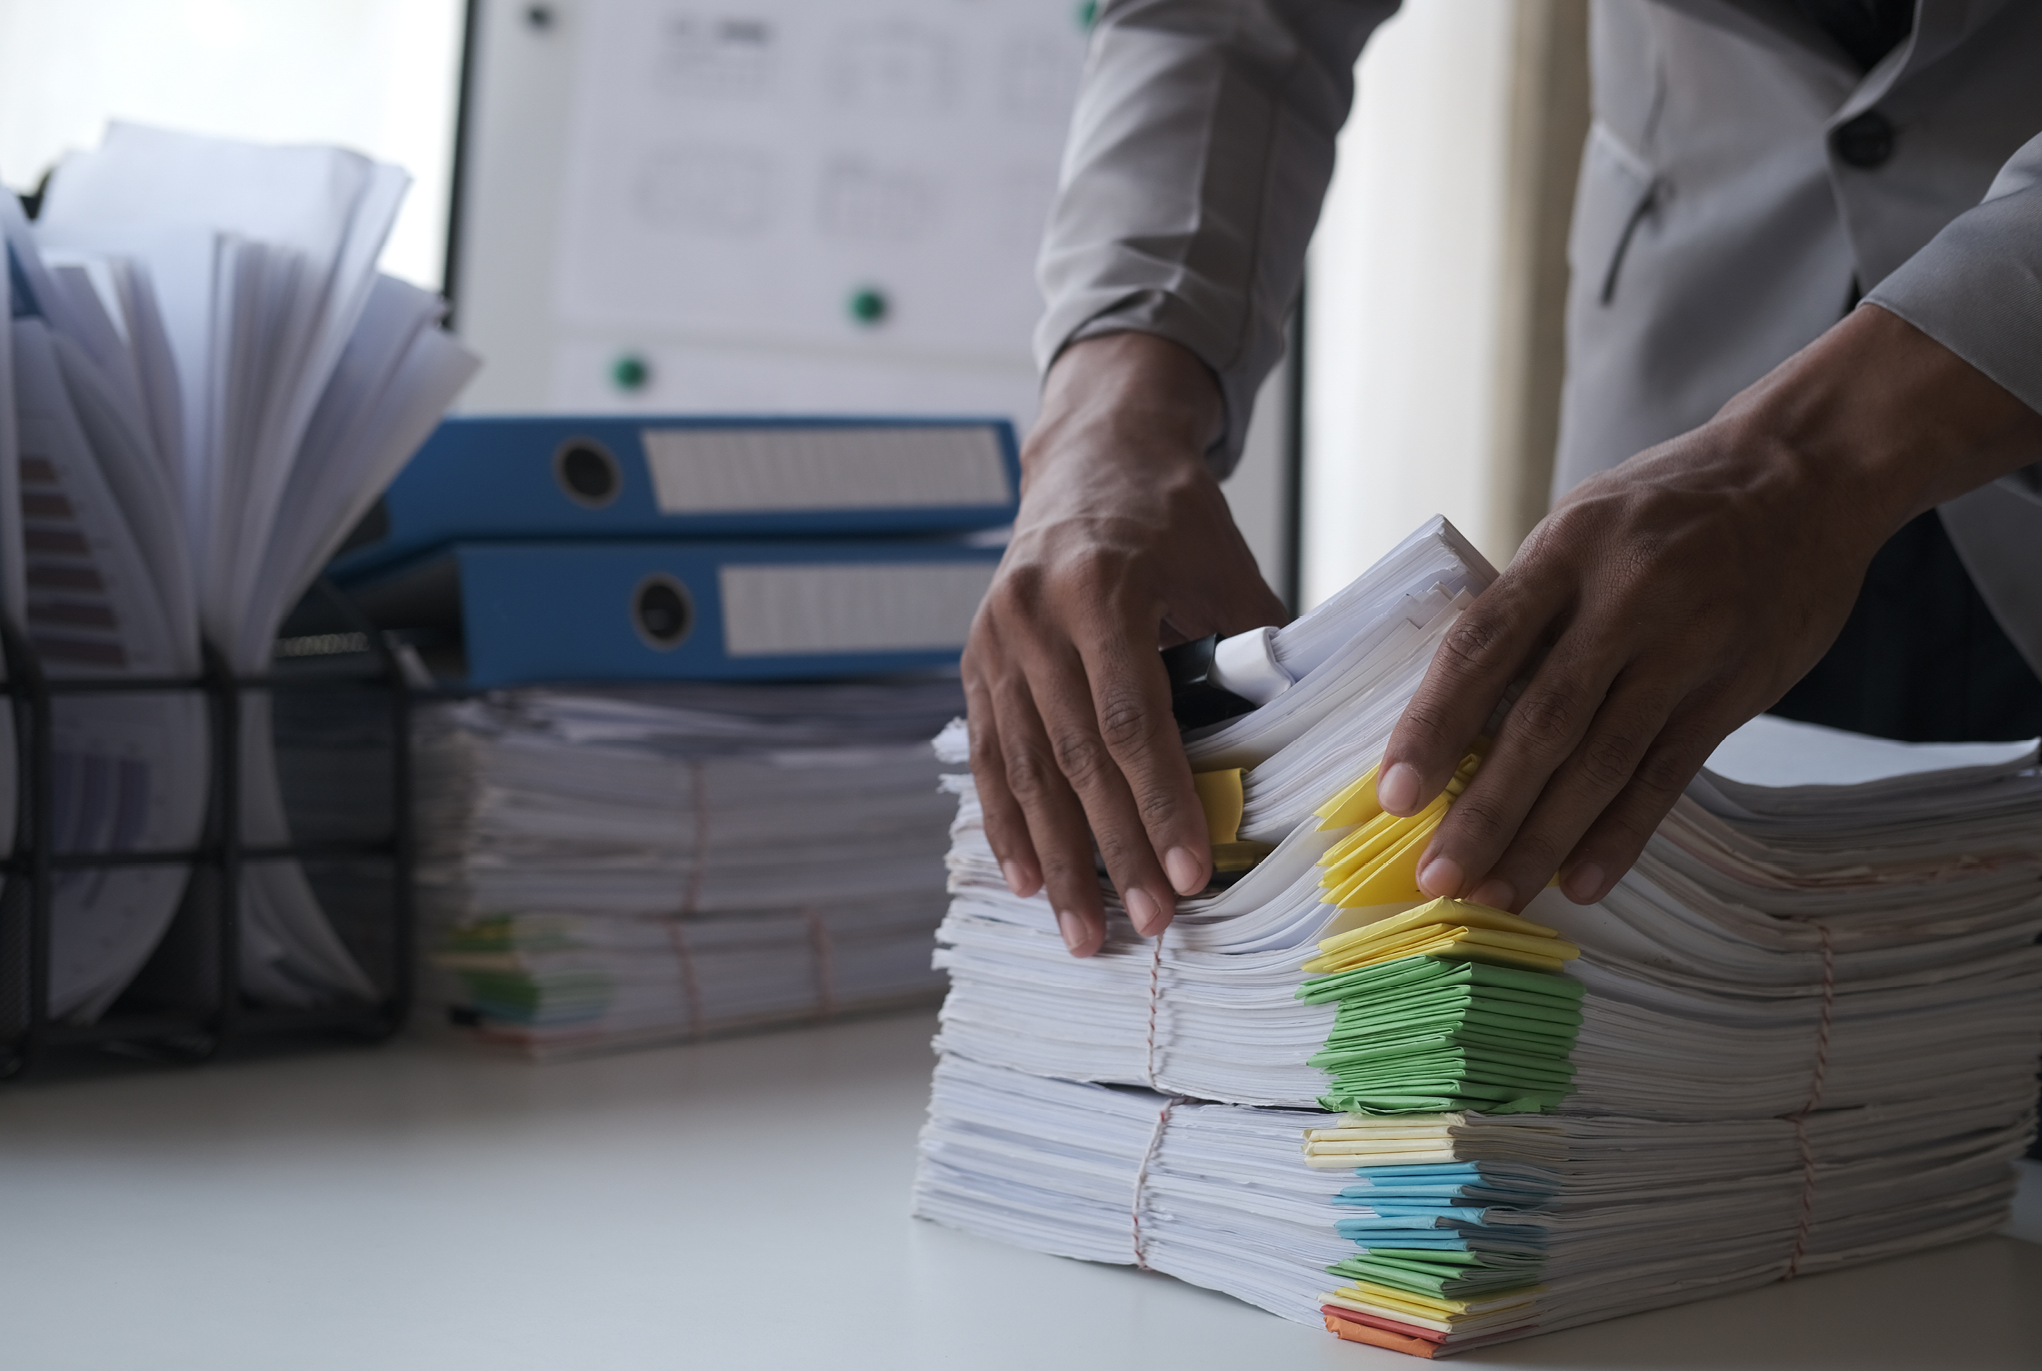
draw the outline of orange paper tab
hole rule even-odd
[[[1361,1315],[1331,1306],[1323,1306],[1322,1312],[1327,1330],[1343,1340],[1371,1345],[1429,1359],[1435,1358],[1441,1349],[1438,1344],[1428,1340],[1392,1331],[1389,1327],[1376,1326],[1380,1321],[1363,1322]]]

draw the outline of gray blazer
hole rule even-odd
[[[1554,490],[1706,421],[1724,401],[1839,320],[1859,284],[1868,298],[1909,320],[2042,412],[2042,4],[2027,0],[1920,0],[1913,35],[1867,75],[1782,0],[1595,0],[1592,29],[1595,119],[1584,155],[1570,244],[1569,359]],[[1073,339],[1129,327],[1164,335],[1192,349],[1219,375],[1230,421],[1213,457],[1222,472],[1233,465],[1258,384],[1277,359],[1363,44],[1397,0],[1120,0],[1101,9],[1039,272],[1049,305],[1036,339],[1044,366]],[[2042,465],[1944,505],[1943,520],[1988,605],[2032,665],[2042,672]]]

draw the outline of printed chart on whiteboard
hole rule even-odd
[[[560,337],[552,355],[551,402],[570,407],[992,411],[1022,417],[1034,406],[1028,338],[1041,308],[1033,267],[1085,51],[1085,10],[1064,0],[728,0],[586,0],[580,7],[552,289]]]

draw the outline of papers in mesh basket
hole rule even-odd
[[[11,460],[0,493],[7,603],[51,676],[196,676],[202,635],[239,674],[264,672],[279,623],[354,521],[425,435],[478,364],[440,330],[437,298],[376,274],[372,267],[406,184],[404,173],[338,149],[265,147],[116,124],[101,147],[59,166],[32,227],[9,198],[0,207],[10,265]],[[172,695],[66,696],[56,710],[57,845],[75,851],[187,848],[196,839],[206,803],[206,718],[199,698]],[[86,1020],[102,1012],[146,959],[176,908],[185,876],[175,865],[64,874],[55,895],[52,1012]],[[259,1001],[292,1006],[375,992],[327,922],[295,862],[269,860],[246,868],[243,985]],[[243,838],[250,846],[288,843],[265,695],[243,702]]]
[[[934,931],[945,907],[943,855],[953,805],[936,785],[940,768],[925,739],[961,700],[954,680],[877,684],[686,686],[611,691],[523,689],[426,709],[418,734],[420,898],[438,963],[459,981],[452,993],[490,1035],[543,1055],[625,1046],[932,995],[942,983],[929,964]]]
[[[1244,831],[1274,849],[1234,885],[1185,902],[1161,941],[1141,941],[1111,903],[1107,947],[1089,961],[1068,956],[1047,903],[1006,891],[968,776],[946,779],[960,799],[938,963],[951,972],[917,1212],[1050,1251],[1152,1265],[1356,1339],[1427,1356],[1986,1232],[2003,1219],[2015,1158],[2034,1127],[2034,1067],[2042,1042],[2042,782],[2033,744],[1914,748],[1763,718],[1726,744],[1606,900],[1582,908],[1547,890],[1520,917],[1418,895],[1414,863],[1450,798],[1409,819],[1376,810],[1370,771],[1439,638],[1487,574],[1435,522],[1324,609],[1282,632],[1319,645],[1318,663],[1266,706],[1189,737],[1194,770],[1243,767]],[[1183,1163],[1212,1129],[1240,1141],[1233,1159]],[[944,757],[965,760],[961,723],[938,740]]]

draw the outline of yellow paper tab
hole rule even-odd
[[[1244,811],[1244,794],[1241,768],[1194,773],[1194,786],[1204,814],[1210,842],[1216,846],[1236,843]]]
[[[1211,848],[1214,872],[1218,874],[1228,875],[1241,873],[1251,869],[1258,864],[1275,849],[1269,844],[1245,840],[1240,840],[1230,843],[1214,843]]]
[[[1401,1323],[1444,1333],[1455,1332],[1456,1323],[1417,1312],[1410,1307],[1359,1297],[1353,1293],[1358,1288],[1350,1286],[1331,1292],[1322,1293],[1317,1301],[1322,1305],[1330,1305],[1394,1320]]]
[[[1376,797],[1376,780],[1380,765],[1371,769],[1314,812],[1322,821],[1321,832],[1367,821],[1383,813]]]
[[[1380,762],[1313,812],[1321,821],[1320,832],[1369,821],[1384,813],[1377,798],[1376,787],[1380,767]],[[1464,756],[1447,785],[1446,793],[1449,797],[1456,796],[1464,790],[1479,764],[1483,742],[1478,740],[1477,748]]]
[[[1559,972],[1566,962],[1580,956],[1578,947],[1555,938],[1529,938],[1517,934],[1481,929],[1435,927],[1414,932],[1389,944],[1376,944],[1315,958],[1304,964],[1304,969],[1315,973],[1337,973],[1416,956],[1441,955],[1488,962],[1542,972]]]
[[[1500,910],[1460,900],[1438,899],[1414,909],[1319,942],[1320,956],[1305,963],[1304,970],[1316,973],[1334,973],[1419,955],[1452,955],[1551,972],[1581,955],[1577,947],[1559,938],[1557,931]]]
[[[1557,931],[1495,908],[1457,899],[1440,898],[1404,913],[1319,943],[1320,951],[1331,953],[1372,941],[1384,941],[1410,930],[1430,925],[1447,925],[1472,928],[1488,928],[1545,938],[1558,938]]]
[[[1464,1298],[1432,1296],[1355,1279],[1335,1292],[1351,1299],[1417,1314],[1433,1319],[1450,1321],[1529,1304],[1533,1291],[1519,1288],[1495,1295]]]
[[[1336,890],[1353,879],[1385,853],[1402,844],[1414,826],[1436,827],[1447,807],[1447,800],[1440,796],[1416,815],[1401,817],[1384,813],[1369,821],[1327,852],[1319,861],[1324,873],[1320,882],[1322,887]]]
[[[1397,841],[1364,866],[1350,880],[1324,899],[1339,908],[1357,908],[1425,899],[1416,879],[1419,860],[1444,817],[1445,807],[1442,803],[1437,810],[1424,812],[1404,822],[1408,825]]]

